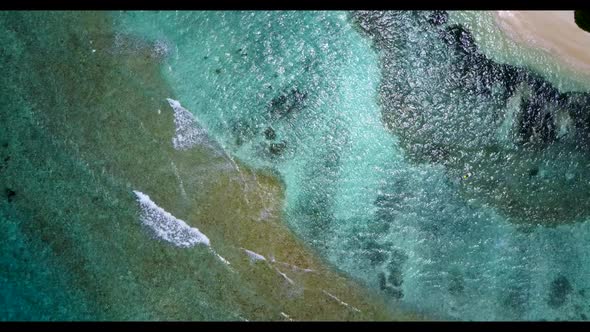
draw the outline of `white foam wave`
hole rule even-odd
[[[263,256],[255,252],[242,248],[245,251],[249,258],[251,262],[260,261],[266,261],[266,258]]]
[[[221,144],[211,139],[206,129],[200,125],[198,119],[188,110],[181,106],[180,102],[170,98],[165,98],[174,111],[174,120],[176,129],[175,136],[172,141],[173,147],[177,150],[187,150],[197,145],[201,145],[210,148],[212,152],[226,159],[238,173],[245,188],[248,192],[248,186],[246,181],[236,162]],[[245,201],[249,204],[248,196],[244,194]]]
[[[188,110],[181,106],[180,102],[171,98],[167,98],[167,101],[174,111],[174,119],[176,131],[172,141],[174,148],[178,150],[187,150],[197,145],[208,144],[209,141],[207,131],[199,125],[194,115]]]
[[[294,320],[290,318],[290,316],[283,312],[280,312],[281,316],[290,321],[292,321]]]
[[[275,260],[274,256],[272,254],[270,257],[270,262],[273,263],[280,264],[289,268],[293,271],[298,272],[305,272],[303,273],[315,272],[315,270],[307,268],[302,268],[298,266],[291,264]]]
[[[141,192],[133,190],[141,207],[142,211],[140,218],[143,224],[149,227],[157,237],[176,246],[185,248],[192,247],[198,244],[203,244],[210,247],[210,239],[196,228],[190,226],[182,220],[175,217],[171,214],[154,203],[149,196]]]
[[[315,270],[307,268],[302,268],[300,267],[295,265],[277,261],[276,263],[289,267],[292,271],[306,273],[315,272]]]
[[[275,269],[279,275],[281,275],[289,284],[294,285],[295,285],[294,281],[286,275],[287,274],[280,271],[280,270],[275,267]]]
[[[229,261],[223,257],[213,250],[212,251],[213,253],[220,261],[229,266],[230,265],[231,265]]]
[[[322,290],[322,292],[331,298],[336,301],[340,304],[355,311],[359,312],[361,311],[357,308],[353,306],[351,306],[347,303],[339,299],[339,298],[332,294],[324,290]]]

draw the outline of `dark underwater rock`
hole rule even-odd
[[[429,20],[428,18],[429,23],[433,24],[434,25],[440,25],[445,24],[448,20],[448,14],[446,11],[438,10],[434,10],[429,16]]]
[[[308,95],[296,88],[292,88],[289,92],[282,93],[270,101],[269,110],[270,115],[274,118],[282,118],[294,115],[304,107],[304,103]]]
[[[389,260],[388,260],[384,271],[378,273],[379,288],[387,295],[396,299],[401,299],[403,296],[403,291],[401,287],[403,283],[403,267],[408,258],[407,254],[401,250],[396,248],[391,248],[391,244],[388,244],[389,246],[388,250],[383,253],[388,256]]]
[[[3,163],[0,163],[0,171],[4,169],[7,165],[11,158],[11,156],[7,155],[9,156],[4,157],[3,159]]]
[[[385,248],[374,240],[369,240],[365,239],[365,241],[361,242],[363,245],[363,249],[366,253],[370,262],[374,266],[379,266],[386,262],[388,257],[388,253]]]
[[[573,290],[571,284],[568,279],[564,275],[560,275],[553,280],[550,285],[549,295],[549,299],[547,303],[552,307],[556,308],[562,306],[565,302]]]
[[[447,27],[442,35],[442,37],[446,44],[453,47],[457,52],[463,55],[468,55],[477,56],[477,47],[475,41],[471,33],[464,28],[460,25],[452,25],[454,26]]]
[[[388,232],[391,223],[394,222],[399,212],[403,207],[405,182],[399,179],[393,183],[393,187],[397,190],[392,190],[391,192],[387,192],[389,188],[385,188],[384,192],[376,197],[374,204],[377,208],[373,222],[371,224],[372,231],[378,234],[384,234]]]
[[[8,202],[12,202],[15,196],[16,196],[16,192],[9,188],[6,188],[5,190],[5,194]]]
[[[390,250],[390,260],[388,266],[387,266],[389,273],[387,280],[390,284],[396,287],[400,287],[403,282],[403,266],[406,262],[408,260],[408,256],[403,251],[394,248]]]
[[[539,102],[528,100],[524,100],[521,105],[521,117],[519,123],[519,127],[520,143],[536,143],[536,141],[544,145],[549,144],[555,140],[555,125],[552,113],[548,111]]]
[[[585,216],[590,216],[590,201],[586,199],[590,193],[590,173],[582,166],[590,163],[590,92],[561,92],[539,74],[527,68],[497,63],[481,52],[471,32],[460,24],[447,25],[440,12],[387,11],[383,12],[361,11],[353,14],[352,19],[360,31],[371,38],[374,48],[379,52],[382,77],[379,89],[379,100],[384,124],[397,137],[408,159],[416,164],[433,163],[444,165],[451,180],[460,179],[468,168],[471,175],[468,181],[460,181],[458,190],[467,199],[474,198],[495,208],[513,222],[551,225],[579,220]],[[378,219],[395,218],[395,212],[378,210]],[[393,204],[383,201],[376,201],[376,205]]]
[[[386,295],[395,299],[401,299],[403,296],[403,291],[388,284],[387,279],[387,278],[384,272],[380,272],[378,275],[379,283],[379,287]]]
[[[263,134],[267,140],[272,140],[276,139],[276,134],[273,128],[271,127],[267,127],[269,128],[266,128]]]
[[[283,142],[275,143],[271,143],[269,147],[269,151],[272,156],[278,156],[282,155],[285,151],[287,147],[287,146],[286,142],[282,141]]]

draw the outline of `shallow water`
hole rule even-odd
[[[484,13],[445,13],[237,12],[14,13],[2,13],[3,95],[1,190],[3,290],[0,294],[2,320],[61,319],[167,319],[222,320],[396,319],[523,320],[586,319],[589,309],[586,301],[588,233],[587,115],[590,107],[585,81],[559,70],[555,63],[517,47],[493,47],[508,43]]]

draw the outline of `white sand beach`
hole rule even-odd
[[[543,50],[562,63],[571,67],[576,71],[584,71],[580,74],[590,75],[590,33],[579,28],[574,22],[574,11],[498,11],[494,13],[495,22],[508,37],[518,43]]]

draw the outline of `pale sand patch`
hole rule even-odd
[[[569,66],[581,74],[590,75],[590,34],[577,26],[574,20],[574,11],[498,11],[494,13],[495,22],[504,34],[516,42],[532,47],[543,50],[558,61]]]

